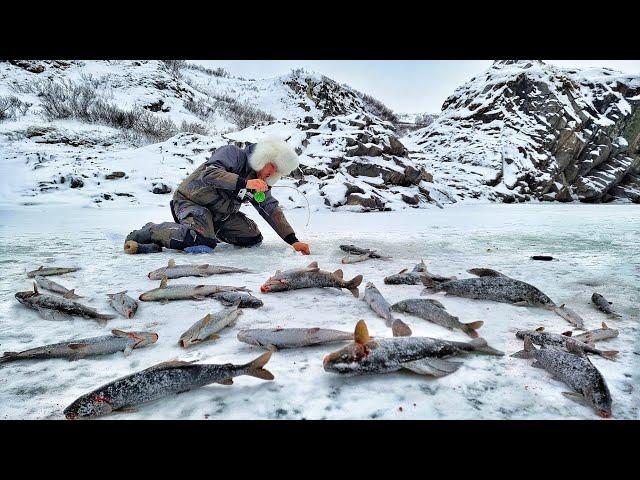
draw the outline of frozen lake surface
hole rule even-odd
[[[343,269],[346,280],[363,273],[361,298],[367,281],[373,281],[390,303],[419,295],[423,287],[383,285],[384,276],[412,267],[424,257],[432,273],[468,277],[467,268],[489,267],[539,287],[558,304],[565,303],[583,317],[588,329],[598,328],[603,320],[620,331],[620,337],[599,343],[599,348],[621,351],[616,362],[596,356],[589,357],[605,376],[613,397],[613,419],[639,419],[640,315],[640,211],[636,205],[529,204],[525,205],[480,205],[381,213],[313,212],[307,228],[305,209],[286,212],[300,239],[311,243],[312,255],[304,258],[279,239],[250,207],[242,209],[257,221],[266,239],[260,248],[242,249],[222,244],[212,254],[190,255],[165,249],[161,254],[126,256],[122,250],[124,235],[145,223],[171,220],[167,207],[108,209],[55,206],[1,208],[0,223],[2,275],[0,281],[0,350],[16,351],[65,340],[106,334],[112,328],[156,331],[160,338],[155,345],[134,351],[128,358],[120,354],[77,360],[30,360],[0,365],[0,419],[62,419],[62,410],[76,398],[114,379],[171,359],[216,363],[246,363],[264,351],[235,340],[240,328],[293,327],[324,327],[352,331],[358,319],[365,319],[373,336],[390,336],[383,320],[346,290],[312,289],[262,295],[258,287],[274,272],[318,261],[321,270]],[[111,419],[371,419],[598,419],[592,410],[562,396],[568,387],[541,369],[530,367],[531,361],[508,357],[523,346],[513,333],[518,329],[544,327],[547,331],[560,333],[572,328],[564,319],[546,310],[432,294],[464,322],[484,320],[480,335],[508,356],[464,356],[461,370],[437,380],[408,372],[345,378],[322,370],[322,356],[342,346],[338,344],[275,352],[266,367],[276,376],[272,383],[243,375],[230,386],[215,384],[144,405],[135,412],[111,415]],[[178,279],[169,283],[245,285],[266,303],[260,310],[245,309],[237,324],[220,332],[221,339],[185,350],[177,346],[180,334],[202,317],[223,307],[215,300],[172,302],[166,305],[142,302],[134,319],[116,318],[103,327],[90,320],[50,322],[18,303],[13,294],[32,287],[25,273],[40,266],[78,266],[80,271],[51,278],[85,297],[79,301],[111,314],[105,294],[126,290],[134,298],[159,284],[147,278],[147,272],[166,265],[171,257],[178,263],[210,263],[250,268],[254,273]],[[339,244],[352,243],[393,256],[391,260],[342,265]],[[464,341],[469,338],[412,316],[397,314],[412,327],[414,334]],[[595,290],[610,300],[623,319],[610,319],[591,304],[590,297]],[[535,254],[550,254],[557,260],[543,263],[528,258]]]

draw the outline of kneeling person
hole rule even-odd
[[[271,194],[270,188],[282,177],[291,173],[300,164],[295,151],[282,140],[277,138],[267,138],[255,144],[250,144],[244,150],[231,144],[217,149],[212,156],[181,183],[174,194],[170,207],[175,222],[147,223],[142,229],[131,232],[125,241],[125,250],[129,253],[140,253],[149,248],[148,243],[163,247],[182,250],[198,246],[213,249],[219,241],[246,247],[257,245],[262,242],[262,236],[255,222],[239,211],[242,204],[249,201],[279,236],[296,250],[306,255],[310,253],[308,244],[299,241],[283,213],[278,202]],[[258,204],[246,190],[265,192],[265,200]]]

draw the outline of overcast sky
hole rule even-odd
[[[397,112],[418,113],[424,112],[435,113],[439,112],[444,101],[456,87],[490,67],[492,60],[470,60],[466,61],[454,60],[379,60],[374,61],[362,60],[254,60],[224,61],[205,60],[196,62],[212,68],[223,67],[232,74],[249,78],[266,78],[288,73],[291,69],[300,67],[323,74],[341,83],[345,83],[356,89],[372,95]],[[546,62],[561,66],[572,67],[607,67],[627,73],[640,74],[640,61],[617,61],[599,60],[585,61],[555,60]]]

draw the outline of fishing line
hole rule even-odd
[[[295,187],[286,185],[274,185],[269,188],[289,188],[294,190],[300,194],[305,199],[307,206],[307,222],[305,228],[309,227],[310,217],[310,205],[306,196],[302,191]],[[264,192],[256,192],[254,195],[254,199],[262,211],[268,213],[262,208],[261,203],[264,199]],[[263,195],[259,196],[258,195],[259,193],[263,193]],[[262,200],[258,201],[259,198],[262,198]]]

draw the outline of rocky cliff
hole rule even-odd
[[[446,186],[451,197],[457,199],[480,198],[508,202],[532,199],[565,201],[604,202],[615,200],[640,201],[640,77],[622,74],[606,69],[570,70],[547,65],[540,61],[496,61],[488,70],[460,87],[445,101],[441,113],[432,124],[403,138],[414,156],[433,174],[437,182]]]

